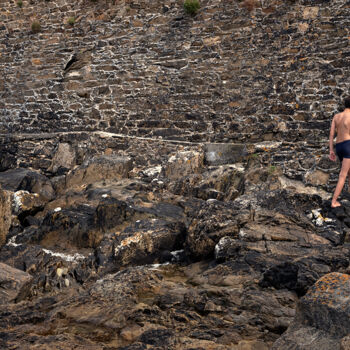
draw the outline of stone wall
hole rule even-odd
[[[350,9],[348,3],[340,0],[306,0],[288,1],[268,0],[240,2],[236,0],[202,0],[200,12],[194,17],[185,14],[180,0],[98,0],[94,2],[90,0],[24,0],[21,8],[15,0],[0,2],[0,133],[5,134],[98,130],[123,134],[177,140],[221,142],[280,140],[294,141],[313,138],[322,139],[327,135],[331,115],[338,110],[340,100],[348,94],[349,83],[348,72],[350,52],[348,46]],[[40,21],[42,31],[36,34],[31,32],[31,23]],[[75,17],[74,26],[67,23],[69,17]]]

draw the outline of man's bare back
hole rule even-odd
[[[333,119],[334,125],[336,136],[336,143],[339,143],[348,140],[350,140],[350,111],[349,109],[345,109],[344,111],[335,115]]]

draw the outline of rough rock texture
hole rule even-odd
[[[0,248],[6,241],[6,237],[8,233],[9,229],[11,225],[11,201],[9,192],[5,191],[0,187]]]
[[[326,135],[330,115],[338,109],[339,100],[348,93],[349,83],[347,77],[348,57],[348,22],[349,8],[344,1],[248,1],[202,1],[199,13],[193,17],[185,13],[181,1],[168,0],[76,1],[59,0],[55,1],[25,0],[20,8],[15,1],[2,1],[0,9],[0,46],[2,54],[0,58],[1,133],[101,130],[131,135],[220,142],[250,140],[258,141],[276,139],[293,141]],[[1,162],[3,167],[12,166],[13,159],[11,151]],[[31,26],[35,20],[39,21],[42,29],[39,33],[32,33]],[[68,17],[75,17],[74,25],[67,24]]]
[[[31,275],[23,271],[13,268],[12,267],[2,263],[0,263],[0,287],[1,285],[0,294],[0,303],[4,304],[12,302],[20,297],[23,289],[30,283],[32,279]]]
[[[17,168],[0,173],[0,178],[8,179],[9,192],[13,199],[11,208],[12,221],[6,237],[6,244],[0,249],[0,261],[32,276],[13,301],[0,306],[0,327],[2,347],[10,349],[60,348],[95,349],[231,349],[269,349],[293,322],[297,303],[321,277],[333,272],[349,273],[350,246],[348,242],[350,203],[345,192],[342,198],[343,208],[334,210],[329,207],[327,185],[309,186],[304,179],[305,171],[299,170],[299,180],[287,177],[292,167],[271,166],[266,155],[276,151],[265,151],[255,144],[238,163],[212,165],[205,162],[206,147],[142,140],[145,149],[141,152],[136,140],[128,140],[127,148],[116,150],[117,143],[127,139],[104,135],[98,143],[99,136],[89,135],[79,148],[73,140],[71,146],[77,157],[71,168],[54,173],[43,167],[42,180],[43,186],[49,181],[54,189],[54,198],[36,202],[38,198],[34,192],[17,189],[33,170]],[[326,335],[321,339],[345,347],[348,340],[345,335],[334,339]],[[22,198],[22,206],[16,206],[15,198]],[[312,332],[309,325],[303,332]],[[39,145],[50,141],[46,138]]]
[[[294,321],[287,331],[273,346],[274,350],[302,350],[306,350],[346,349],[350,332],[350,298],[349,294],[350,288],[350,276],[346,274],[332,273],[324,276],[313,285],[305,296],[299,302],[296,316]]]
[[[339,166],[328,159],[326,139],[330,116],[338,109],[340,100],[348,93],[348,18],[350,6],[341,1],[203,1],[196,17],[185,14],[181,1],[109,0],[103,1],[23,0],[22,5],[14,0],[0,2],[0,166],[0,208],[4,214],[0,222],[0,261],[18,277],[5,291],[12,293],[0,307],[0,349],[38,349],[267,350],[282,343],[292,346],[303,339],[319,349],[346,349],[349,343],[347,314],[340,309],[348,300],[329,293],[342,280],[335,278],[332,286],[328,276],[343,276],[350,272],[350,196],[343,191],[341,208],[331,209],[329,201]],[[328,288],[329,304],[318,303],[311,296],[323,297],[320,285]],[[41,21],[41,31],[35,34],[30,28],[34,20]],[[0,287],[9,286],[8,274]],[[74,17],[74,25],[67,23],[69,17]]]

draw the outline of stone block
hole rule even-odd
[[[205,157],[205,162],[209,165],[219,165],[236,163],[242,161],[247,155],[247,149],[246,145],[242,144],[227,144],[209,143],[204,145]]]

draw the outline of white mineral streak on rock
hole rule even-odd
[[[217,201],[216,199],[212,198],[208,199],[205,201],[209,203]]]
[[[242,238],[243,238],[247,235],[244,231],[243,229],[240,229],[239,233],[239,237]]]
[[[279,147],[282,143],[283,142],[273,141],[266,141],[268,142],[263,142],[255,144],[254,145],[255,148],[258,149],[268,150],[269,149],[275,149]]]
[[[82,73],[76,71],[68,73],[68,76],[71,77],[79,77],[82,75],[80,74]]]
[[[18,235],[14,235],[16,236],[11,237],[7,244],[6,245],[11,246],[18,247],[16,246],[20,246],[23,244],[19,244],[15,243],[16,239]]]
[[[227,237],[222,237],[219,241],[215,246],[215,256],[217,256],[217,255],[220,251],[224,245]]]
[[[104,194],[103,193],[102,198],[106,198],[110,196],[108,194]]]
[[[183,248],[182,250],[178,250],[170,252],[170,254],[174,256],[175,258],[180,254],[184,252]]]
[[[245,170],[245,168],[243,164],[241,163],[236,163],[238,164],[233,164],[229,166],[231,167],[229,168],[234,169],[238,171],[243,173]]]
[[[162,166],[160,165],[155,167],[149,168],[143,171],[143,172],[145,175],[150,177],[160,174],[161,170],[162,170]]]
[[[72,262],[74,261],[86,259],[84,258],[86,257],[78,253],[73,254],[75,255],[71,255],[60,253],[54,252],[47,249],[43,249],[44,252],[49,255],[59,257],[66,261]]]
[[[62,208],[60,207],[58,207],[54,209],[54,212],[58,212],[62,210]]]
[[[166,263],[160,264],[155,264],[149,265],[149,269],[152,270],[156,270],[163,266],[169,265],[171,263],[167,262]]]

